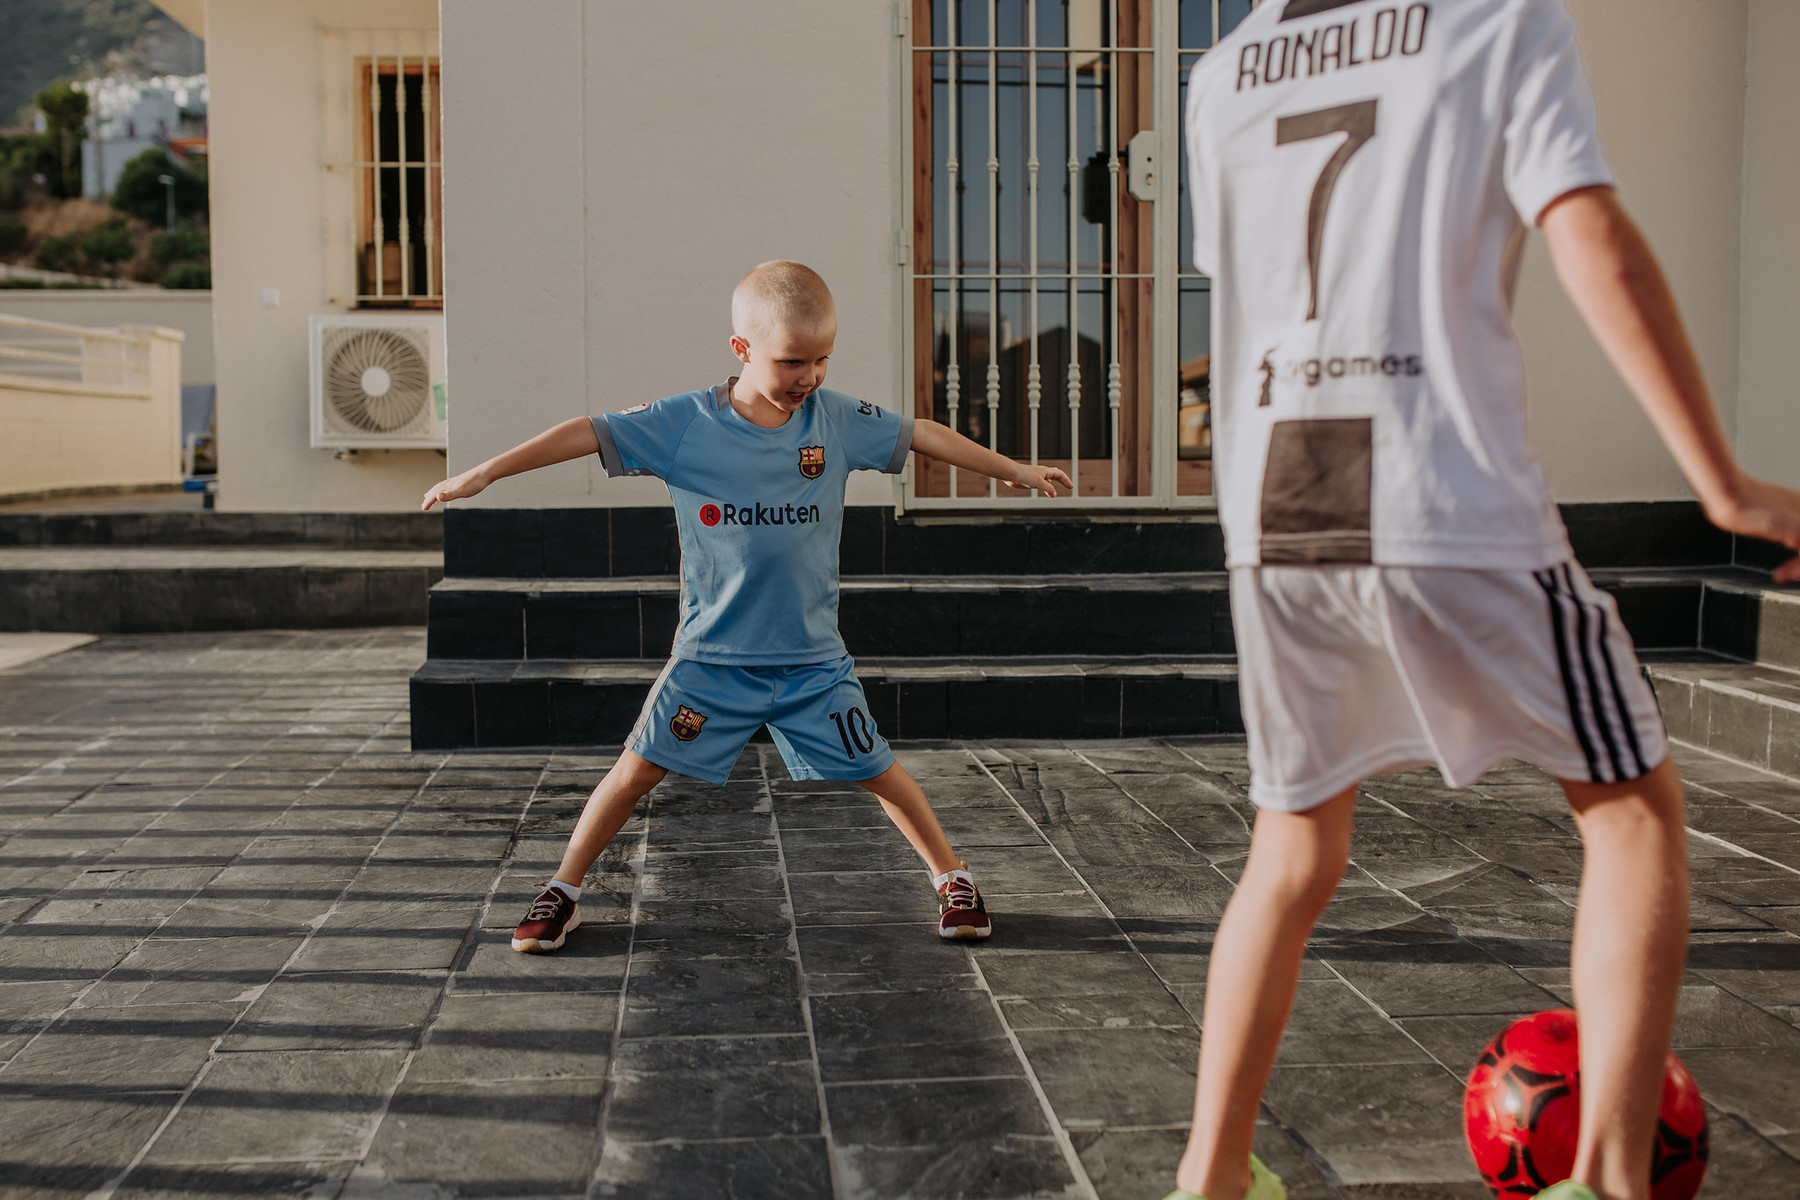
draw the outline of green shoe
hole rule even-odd
[[[1251,1179],[1244,1200],[1287,1200],[1287,1191],[1281,1179],[1266,1167],[1253,1153],[1250,1159]],[[1167,1195],[1163,1200],[1206,1200],[1201,1195],[1178,1188]],[[1551,1200],[1587,1200],[1576,1193],[1566,1198],[1552,1197]]]
[[[1599,1200],[1597,1193],[1590,1187],[1584,1183],[1568,1180],[1542,1190],[1535,1195],[1533,1200]]]

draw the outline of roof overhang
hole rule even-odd
[[[206,0],[153,0],[154,5],[191,33],[204,39],[206,19]]]

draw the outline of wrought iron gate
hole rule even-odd
[[[1082,508],[1163,509],[1209,507],[1212,501],[1208,382],[1208,282],[1188,265],[1180,120],[1186,73],[1198,56],[1248,13],[1252,0],[901,0],[895,23],[903,44],[905,190],[902,240],[908,381],[916,415],[937,419],[1004,454],[1069,470]],[[1035,501],[916,455],[903,489],[907,509],[1004,510]]]

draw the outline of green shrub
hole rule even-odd
[[[20,209],[31,195],[42,193],[57,194],[59,167],[54,138],[49,134],[33,134],[0,139],[0,206],[10,210]]]
[[[88,262],[97,266],[111,266],[128,261],[136,255],[136,247],[124,221],[116,219],[90,229],[82,236],[81,245],[82,254]]]
[[[207,209],[207,186],[204,170],[196,171],[178,164],[161,147],[150,147],[131,159],[122,169],[111,199],[114,208],[152,224],[163,226],[167,215],[167,190],[158,178],[166,174],[175,177],[176,217],[186,218],[204,214]]]
[[[30,192],[35,189],[35,135],[0,135],[0,210],[15,211],[22,207]]]
[[[76,271],[81,264],[80,236],[72,234],[46,238],[36,251],[36,264],[43,269],[55,271]]]
[[[211,288],[210,264],[193,260],[175,263],[160,279],[161,287],[172,289],[207,289]]]
[[[158,265],[165,267],[180,262],[209,260],[210,241],[207,229],[191,225],[180,225],[173,229],[155,235],[150,243],[149,258]]]
[[[18,217],[9,213],[0,213],[0,256],[9,256],[16,253],[23,245],[27,236],[27,231]]]
[[[46,286],[43,280],[36,278],[13,277],[0,278],[0,289],[17,290],[43,290]]]

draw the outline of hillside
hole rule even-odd
[[[146,74],[193,74],[204,70],[202,43],[144,0],[3,0],[0,4],[0,127],[12,126],[28,118],[32,98],[39,89],[58,79],[97,73],[106,69],[132,70]]]

